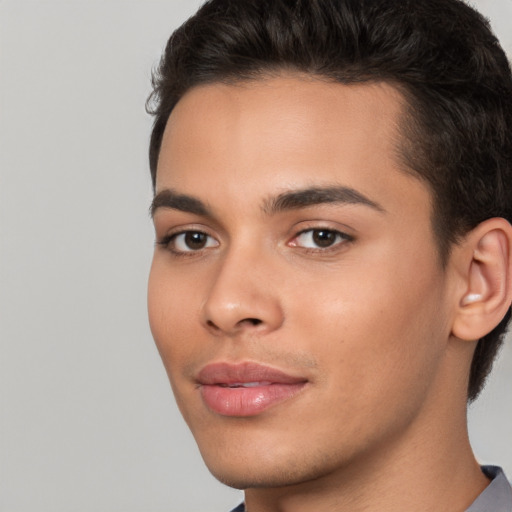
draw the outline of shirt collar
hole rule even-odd
[[[486,476],[492,480],[485,490],[483,491],[465,512],[511,512],[512,508],[512,489],[509,482],[508,482],[502,469],[495,466],[483,466],[482,470]]]

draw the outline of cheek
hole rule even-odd
[[[197,310],[197,305],[191,302],[197,295],[189,292],[194,283],[189,278],[185,288],[183,281],[177,278],[170,272],[165,262],[161,262],[161,258],[155,255],[150,272],[148,287],[148,314],[151,331],[160,354],[168,372],[184,358],[191,345],[186,338],[194,338],[191,329],[197,319],[191,314],[193,310]]]
[[[183,370],[197,354],[197,341],[199,337],[197,331],[197,317],[192,316],[192,311],[197,309],[197,305],[192,301],[197,294],[190,293],[191,285],[188,279],[186,289],[182,280],[172,274],[167,266],[155,259],[151,269],[148,286],[148,309],[149,321],[152,334],[167,374],[178,406],[187,423],[189,422],[187,411],[189,405],[195,403],[196,398],[189,388],[181,385],[182,374]]]
[[[434,380],[442,352],[440,343],[436,345],[429,322],[434,311],[418,311],[424,301],[399,289],[393,290],[393,301],[390,301],[390,287],[371,288],[371,298],[360,288],[358,292],[324,303],[325,307],[316,309],[307,322],[303,322],[303,333],[307,339],[312,340],[309,347],[322,371],[321,380],[316,383],[323,399],[314,404],[317,416],[331,419],[318,426],[321,435],[371,439],[378,432],[384,434],[408,422],[417,412],[428,393],[429,386]],[[401,303],[401,307],[395,307],[395,299]]]
[[[407,262],[384,265],[362,265],[366,272],[358,272],[355,267],[347,269],[335,277],[328,279],[303,301],[302,311],[297,312],[303,339],[311,340],[310,348],[322,364],[330,368],[331,385],[342,387],[341,392],[349,394],[355,391],[372,396],[382,396],[383,387],[396,391],[414,384],[420,375],[432,373],[442,352],[443,343],[448,333],[448,323],[443,318],[443,287],[438,270],[426,261],[416,259],[414,265],[407,266]]]

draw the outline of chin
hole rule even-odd
[[[330,454],[322,454],[319,450],[314,453],[297,453],[296,449],[289,453],[269,450],[264,453],[250,453],[236,452],[236,444],[231,454],[221,453],[202,455],[209,470],[215,478],[227,486],[242,490],[252,488],[277,488],[297,485],[323,477],[335,471],[341,465],[339,459]]]
[[[243,490],[253,488],[278,488],[300,484],[317,478],[321,475],[307,474],[303,474],[295,468],[293,472],[288,468],[285,469],[277,467],[269,468],[252,468],[250,462],[246,468],[240,467],[238,471],[229,470],[225,468],[213,467],[208,467],[213,476],[222,483],[233,488]]]

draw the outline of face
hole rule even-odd
[[[430,195],[425,185],[399,168],[396,130],[402,102],[399,92],[385,84],[346,86],[291,75],[236,85],[213,84],[192,89],[176,106],[166,128],[158,166],[154,216],[157,242],[149,281],[149,310],[151,327],[179,406],[211,471],[222,481],[239,488],[288,485],[330,475],[377,457],[423,429],[435,414],[439,391],[446,383],[445,356],[450,330],[449,281],[440,264],[432,229]]]

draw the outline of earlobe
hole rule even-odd
[[[459,299],[456,315],[452,327],[452,334],[461,340],[476,340],[486,335],[496,327],[505,315],[512,302],[512,226],[503,218],[492,218],[480,224],[468,234],[464,242],[465,266],[463,294]]]

